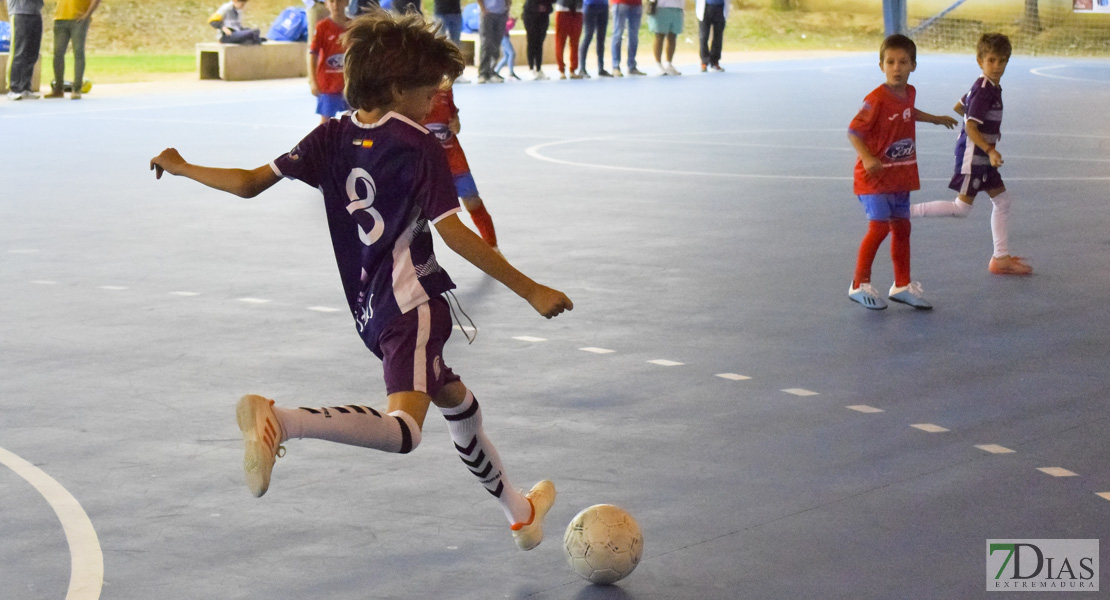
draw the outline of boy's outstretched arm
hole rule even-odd
[[[573,304],[567,296],[559,291],[536,283],[511,265],[459,219],[457,214],[452,214],[436,223],[435,227],[449,248],[529,302],[536,311],[547,318],[551,318],[560,314],[565,310],[573,310]]]
[[[958,124],[957,120],[949,116],[939,116],[926,113],[915,108],[915,120],[919,122],[925,122],[937,125],[942,125],[949,129],[953,129]]]
[[[183,159],[176,149],[168,148],[150,161],[150,169],[155,171],[158,180],[164,172],[177,176],[184,176],[215,189],[231,193],[244,198],[255,197],[281,180],[267,164],[252,170],[205,167],[189,163]]]

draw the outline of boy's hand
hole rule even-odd
[[[958,125],[958,121],[956,119],[949,116],[941,116],[933,123],[938,125],[942,125],[949,129],[953,129]]]
[[[573,304],[569,298],[560,291],[537,284],[535,290],[531,293],[527,299],[534,309],[542,315],[549,319],[560,314],[566,310],[573,310]]]
[[[872,177],[877,177],[882,173],[883,165],[879,159],[873,156],[869,156],[860,158],[867,174]]]
[[[180,174],[181,167],[187,163],[181,156],[175,148],[168,148],[156,157],[153,158],[150,163],[150,169],[155,171],[156,175],[156,179],[160,179],[164,171],[174,175]]]
[[[1000,153],[993,147],[988,151],[988,155],[990,162],[991,166],[996,168],[1000,166],[1004,163]]]

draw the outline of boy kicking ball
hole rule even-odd
[[[517,545],[526,551],[543,541],[543,520],[556,498],[553,483],[541,480],[526,495],[512,487],[497,451],[483,431],[481,409],[473,394],[443,361],[442,349],[452,330],[451,311],[443,295],[455,287],[433,253],[430,225],[435,227],[449,248],[521,296],[548,319],[574,307],[564,293],[539,284],[514,268],[461,222],[455,187],[445,156],[436,138],[420,125],[438,89],[463,72],[464,62],[456,45],[432,32],[418,14],[393,18],[381,11],[355,20],[344,35],[346,98],[354,111],[321,124],[292,149],[269,164],[251,170],[205,167],[186,162],[174,148],[167,149],[149,163],[159,179],[163,172],[186,177],[213,188],[244,197],[254,197],[284,178],[298,179],[321,190],[342,283],[357,329],[366,346],[382,360],[388,397],[385,411],[357,405],[293,409],[274,406],[274,401],[253,394],[241,398],[236,413],[245,441],[244,469],[250,491],[257,497],[267,492],[274,463],[285,441],[295,438],[313,438],[404,454],[417,448],[428,407],[434,403],[446,419],[450,435],[461,458],[501,505]]]

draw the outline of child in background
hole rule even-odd
[[[343,71],[344,48],[340,39],[350,21],[346,13],[348,0],[326,0],[325,4],[330,17],[322,19],[317,23],[309,51],[308,80],[311,92],[317,98],[316,111],[321,117],[321,122],[325,122],[337,114],[350,109],[343,96],[344,79]]]
[[[506,34],[502,39],[500,47],[501,49],[501,56],[494,68],[494,72],[499,76],[502,68],[507,65],[509,69],[509,78],[519,81],[520,77],[515,74],[514,67],[516,53],[512,43],[510,34],[516,23],[516,19],[510,16],[506,23]]]
[[[246,28],[242,25],[240,12],[244,10],[248,0],[231,0],[218,8],[208,19],[209,24],[220,32],[219,42],[229,44],[261,44],[263,40],[260,30]]]
[[[880,48],[880,67],[886,78],[886,83],[868,94],[861,109],[849,125],[848,137],[858,156],[855,168],[854,189],[869,218],[869,228],[859,248],[855,273],[848,297],[869,309],[880,310],[888,306],[872,287],[870,281],[872,263],[879,247],[888,234],[892,234],[891,250],[895,279],[888,296],[890,300],[924,310],[933,308],[923,297],[920,283],[912,281],[910,275],[910,192],[919,189],[915,134],[915,122],[921,121],[953,128],[957,124],[954,118],[930,115],[914,108],[916,89],[907,83],[909,76],[916,68],[916,45],[907,36],[896,34],[885,39]]]
[[[250,170],[208,167],[187,163],[174,148],[168,148],[149,163],[158,178],[164,173],[183,176],[213,188],[249,199],[268,189],[285,177],[298,179],[322,191],[327,220],[347,302],[365,345],[382,360],[388,403],[384,411],[358,405],[295,409],[274,406],[274,401],[252,394],[240,398],[236,416],[245,441],[244,470],[250,492],[261,497],[268,489],[275,460],[287,440],[308,437],[404,454],[418,447],[425,415],[433,402],[443,414],[457,452],[483,486],[500,503],[518,548],[529,551],[543,540],[543,520],[557,495],[551,481],[540,481],[526,495],[512,487],[496,449],[484,433],[481,409],[473,394],[443,361],[442,350],[452,331],[451,310],[443,294],[456,287],[436,259],[431,232],[433,225],[448,247],[525,299],[540,315],[550,318],[574,307],[563,293],[539,284],[514,268],[459,220],[459,204],[444,152],[434,137],[417,123],[424,119],[438,90],[465,67],[459,48],[430,29],[419,15],[391,16],[381,11],[356,19],[344,35],[346,98],[355,110],[319,125],[291,150],[268,164]]]
[[[964,126],[957,140],[955,173],[948,187],[958,193],[955,201],[939,201],[916,204],[911,207],[911,215],[915,217],[931,217],[936,216],[967,217],[978,192],[985,190],[992,202],[991,224],[994,252],[987,267],[991,273],[1005,275],[1024,275],[1032,273],[1032,267],[1024,263],[1022,258],[1010,255],[1008,245],[1008,224],[1011,201],[998,169],[1004,162],[995,145],[999,142],[1003,108],[1000,83],[1012,51],[1010,40],[1003,34],[987,33],[980,38],[977,48],[977,61],[982,71],[969,92],[960,99],[953,109],[964,118]]]
[[[461,125],[458,115],[459,111],[453,101],[453,89],[448,87],[438,91],[432,101],[431,108],[422,123],[438,139],[446,154],[458,197],[470,215],[482,239],[492,248],[497,250],[497,239],[492,219],[486,210],[478,192],[465,155],[457,138]]]

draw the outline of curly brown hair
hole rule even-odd
[[[462,74],[465,65],[461,52],[450,40],[439,34],[439,28],[428,24],[420,14],[412,13],[396,16],[380,9],[356,18],[340,39],[346,49],[344,57],[344,97],[351,107],[368,111],[389,106],[393,100],[394,90],[401,91],[418,87],[440,84],[453,80]]]

